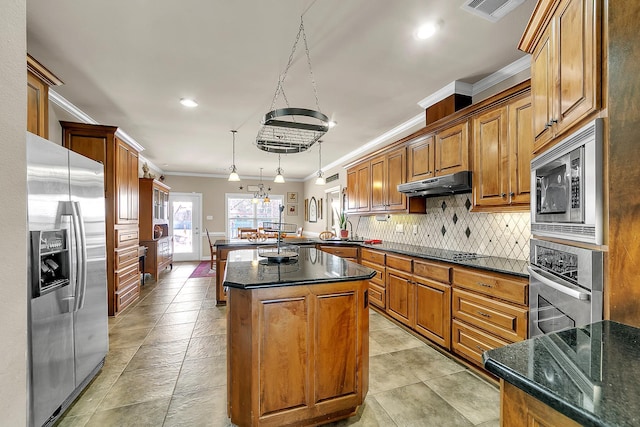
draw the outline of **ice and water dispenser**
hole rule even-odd
[[[67,285],[70,283],[70,245],[67,230],[61,229],[56,230],[38,231],[31,231],[32,255],[32,298],[35,298]]]

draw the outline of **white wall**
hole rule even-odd
[[[2,4],[0,16],[0,74],[2,81],[0,86],[0,144],[2,155],[0,159],[0,193],[4,199],[0,209],[0,231],[3,253],[0,286],[0,341],[2,348],[0,355],[0,424],[8,426],[25,426],[27,421],[27,364],[26,360],[27,342],[27,246],[26,203],[26,39],[26,0],[11,0]]]

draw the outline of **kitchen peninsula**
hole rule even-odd
[[[368,373],[369,353],[368,280],[374,276],[374,270],[313,248],[301,247],[297,256],[275,262],[259,256],[257,250],[238,250],[228,259],[223,284],[228,288],[227,345],[227,393],[228,413],[233,423],[240,426],[316,425],[352,416],[363,402],[368,389]]]

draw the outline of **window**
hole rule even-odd
[[[232,239],[238,237],[238,228],[248,228],[256,230],[262,227],[264,222],[279,222],[279,206],[284,204],[284,196],[280,195],[270,195],[270,202],[266,203],[259,201],[257,204],[252,202],[253,196],[250,194],[226,194],[227,237]]]

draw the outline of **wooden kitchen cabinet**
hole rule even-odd
[[[173,237],[168,235],[169,228],[168,217],[168,200],[170,187],[159,181],[152,178],[139,178],[139,218],[140,244],[147,247],[147,256],[145,262],[145,273],[149,273],[157,280],[160,272],[168,267],[172,268],[173,260]],[[162,235],[158,237],[154,231],[156,226],[162,231]]]
[[[27,130],[48,140],[49,132],[48,105],[49,105],[48,97],[49,87],[54,86],[63,85],[62,81],[31,56],[27,54]]]
[[[532,54],[531,77],[533,117],[534,153],[550,147],[552,142],[566,131],[578,124],[600,108],[601,104],[601,12],[602,2],[595,0],[550,0],[539,2],[533,16],[540,15],[541,20],[528,27],[519,44],[519,49]]]
[[[406,147],[401,147],[371,160],[370,166],[371,170],[371,211],[383,211],[387,212],[396,211],[405,211],[407,208],[407,197],[403,194],[397,191],[397,186],[406,182]]]
[[[352,213],[359,212],[368,212],[370,209],[370,191],[371,187],[370,166],[370,162],[368,161],[357,165],[347,171],[347,211]]]
[[[408,161],[407,162],[407,182],[418,181],[434,177],[435,175],[435,134],[421,135],[407,144]]]
[[[435,138],[435,176],[440,176],[463,171],[467,171],[470,169],[469,164],[469,144],[468,119],[463,122],[455,124],[447,128],[437,131]]]
[[[491,109],[473,117],[473,150],[474,154],[473,173],[473,211],[483,211],[500,212],[522,210],[530,210],[530,165],[533,141],[531,129],[531,102],[527,91],[525,95],[500,106]]]
[[[386,254],[383,252],[374,250],[367,248],[361,248],[361,264],[376,271],[376,275],[371,279],[369,281],[369,299],[372,304],[383,310],[386,308],[386,268],[385,264]]]
[[[150,240],[141,240],[140,244],[147,247],[147,253],[145,263],[145,273],[149,273],[157,280],[158,280],[160,272],[169,267],[172,269],[173,263],[173,240],[172,236],[166,236]]]
[[[520,277],[455,266],[452,273],[452,348],[453,352],[483,368],[482,353],[488,350],[526,339],[528,335],[528,280]]]
[[[358,247],[354,246],[336,245],[320,245],[319,249],[330,254],[341,257],[353,262],[358,262]]]
[[[412,268],[413,260],[408,257],[392,254],[387,254],[386,257],[386,310],[387,314],[408,326],[413,327],[415,316],[415,298],[414,294],[415,288],[412,281]]]
[[[415,286],[415,320],[414,329],[419,333],[448,350],[450,349],[451,328],[451,305],[450,266],[439,263],[417,260],[413,261],[413,282]]]
[[[115,136],[117,128],[112,126],[94,125],[61,121],[63,136],[63,146],[103,164],[105,171],[105,186],[107,281],[108,313],[113,316],[118,314],[138,298],[140,293],[140,282],[138,258],[127,257],[127,254],[139,246],[138,210],[138,152]]]

